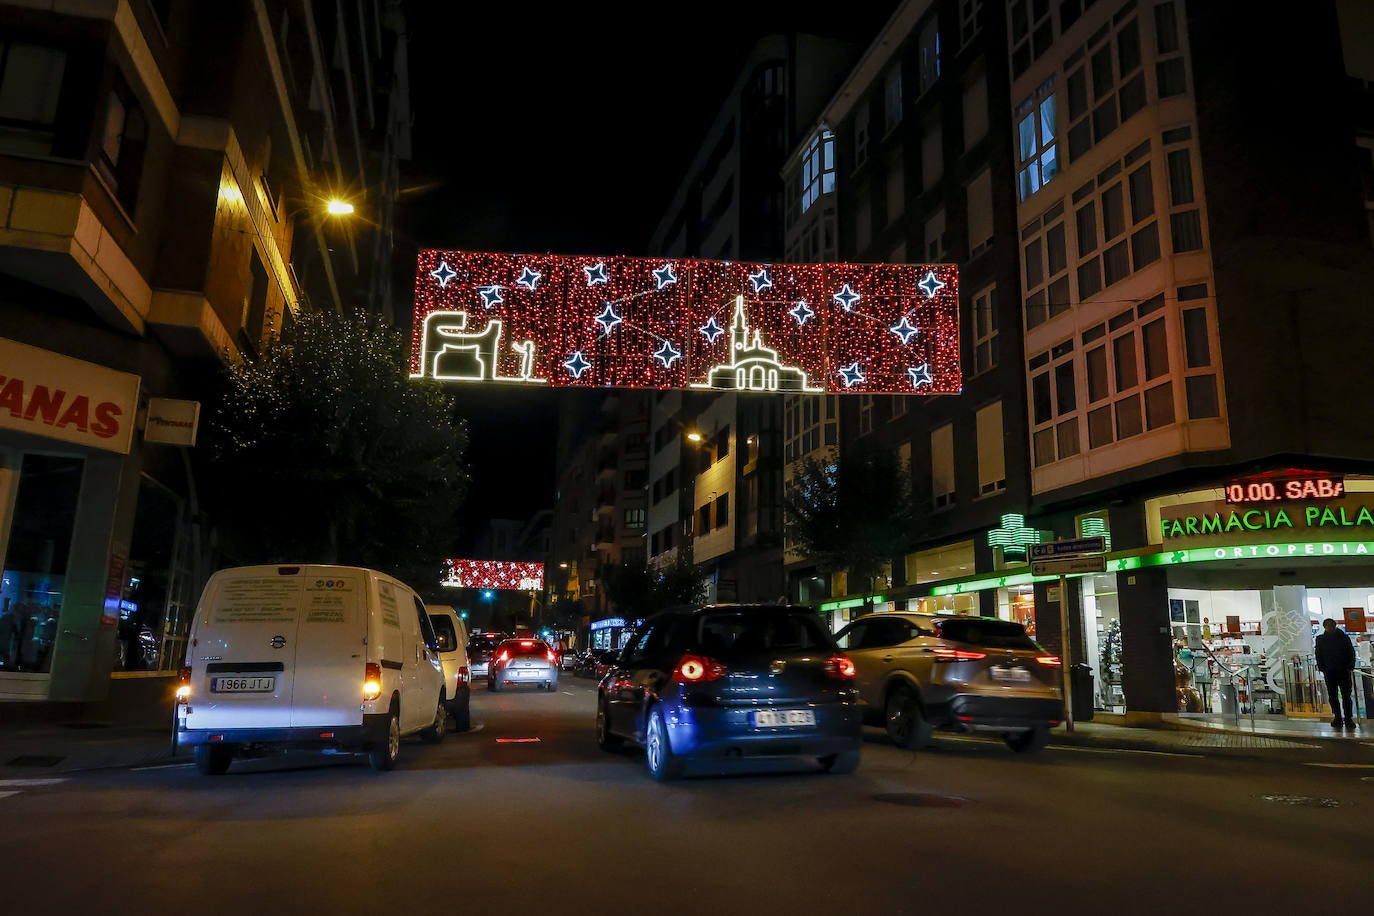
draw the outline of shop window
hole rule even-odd
[[[19,463],[19,480],[0,581],[0,671],[49,672],[67,583],[68,563],[83,468],[82,459],[28,454]],[[0,469],[0,481],[14,473]]]

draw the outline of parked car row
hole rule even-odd
[[[773,605],[713,605],[648,617],[599,682],[595,726],[598,745],[611,751],[628,742],[643,746],[648,774],[660,781],[680,777],[693,758],[815,757],[827,773],[851,773],[859,766],[862,724],[883,725],[895,745],[912,751],[925,745],[936,728],[1000,735],[1014,752],[1040,750],[1063,715],[1059,660],[1039,647],[1019,624],[992,618],[939,616],[902,612],[865,615],[830,637],[811,608]]]

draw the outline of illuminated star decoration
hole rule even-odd
[[[836,302],[846,311],[850,312],[854,311],[854,305],[862,296],[854,291],[848,284],[844,284],[839,292],[835,293],[832,298]]]
[[[765,289],[772,287],[773,283],[766,267],[762,267],[758,272],[748,275],[748,278],[753,285],[755,294]]]
[[[661,268],[652,272],[655,279],[657,289],[661,290],[668,286],[678,282],[678,278],[674,271],[672,263],[665,263]]]
[[[671,342],[665,339],[662,346],[653,354],[654,358],[658,359],[665,368],[671,368],[673,362],[680,358],[681,352],[674,348]]]
[[[563,365],[575,379],[580,380],[581,376],[592,364],[585,358],[580,350],[573,353],[563,364]]]
[[[593,266],[583,266],[583,269],[587,276],[588,286],[592,286],[602,283],[607,283],[609,278],[605,271],[604,262],[600,262]]]
[[[538,282],[542,275],[541,273],[527,266],[522,269],[520,276],[516,279],[516,284],[522,286],[531,291],[535,290]]]
[[[713,315],[707,323],[698,329],[701,333],[707,337],[709,344],[713,345],[718,337],[724,333],[724,329],[717,323]]]
[[[919,333],[919,328],[910,324],[906,316],[904,314],[900,323],[889,328],[890,332],[898,336],[904,346],[909,344],[911,338]]]
[[[810,308],[805,300],[799,300],[794,307],[789,312],[796,320],[799,326],[803,326],[809,318],[814,315],[814,311]]]
[[[484,308],[489,309],[495,305],[503,303],[504,299],[500,291],[500,287],[494,284],[489,286],[479,288],[479,293],[482,299],[482,304]]]
[[[865,382],[866,378],[859,368],[857,360],[849,366],[841,368],[839,372],[843,379],[847,388],[859,383]]]
[[[930,385],[932,381],[929,369],[928,363],[923,363],[918,366],[908,368],[907,373],[911,379],[912,387],[915,388],[923,384]]]
[[[594,321],[602,325],[604,335],[609,336],[617,325],[622,322],[622,318],[616,313],[612,304],[607,302],[603,311],[594,318]]]
[[[450,268],[445,261],[441,261],[439,267],[429,273],[438,281],[441,288],[445,288],[448,282],[455,276],[457,272]]]
[[[945,287],[946,284],[942,282],[935,276],[933,272],[928,272],[925,278],[917,284],[929,298],[933,299],[938,292]]]

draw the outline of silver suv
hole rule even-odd
[[[1049,730],[1063,720],[1060,659],[1047,653],[1028,636],[1021,624],[988,617],[940,616],[906,612],[885,612],[866,615],[851,622],[836,635],[836,641],[854,663],[865,722],[884,725],[893,741],[905,750],[924,747],[934,729],[998,733],[1015,752],[1035,752],[1047,743]]]

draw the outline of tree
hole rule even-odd
[[[648,568],[642,563],[627,562],[608,567],[602,574],[602,580],[609,600],[619,610],[627,611],[636,616],[644,616],[669,607],[694,605],[702,601],[706,593],[705,577],[693,562],[689,552],[680,549],[672,562],[660,569]]]
[[[209,412],[206,501],[228,559],[236,563],[312,562],[367,566],[387,571],[418,587],[437,572],[454,534],[454,515],[466,495],[467,475],[462,459],[467,440],[466,425],[456,417],[452,400],[434,383],[409,379],[408,346],[404,336],[373,315],[306,311],[297,316],[289,337],[271,340],[258,356],[249,355],[225,369],[221,394]]]
[[[910,539],[914,519],[909,474],[891,452],[877,452],[831,460],[803,459],[784,495],[786,537],[800,554],[816,561],[827,573],[846,569],[850,593],[857,589],[867,607],[874,592],[873,582]]]

